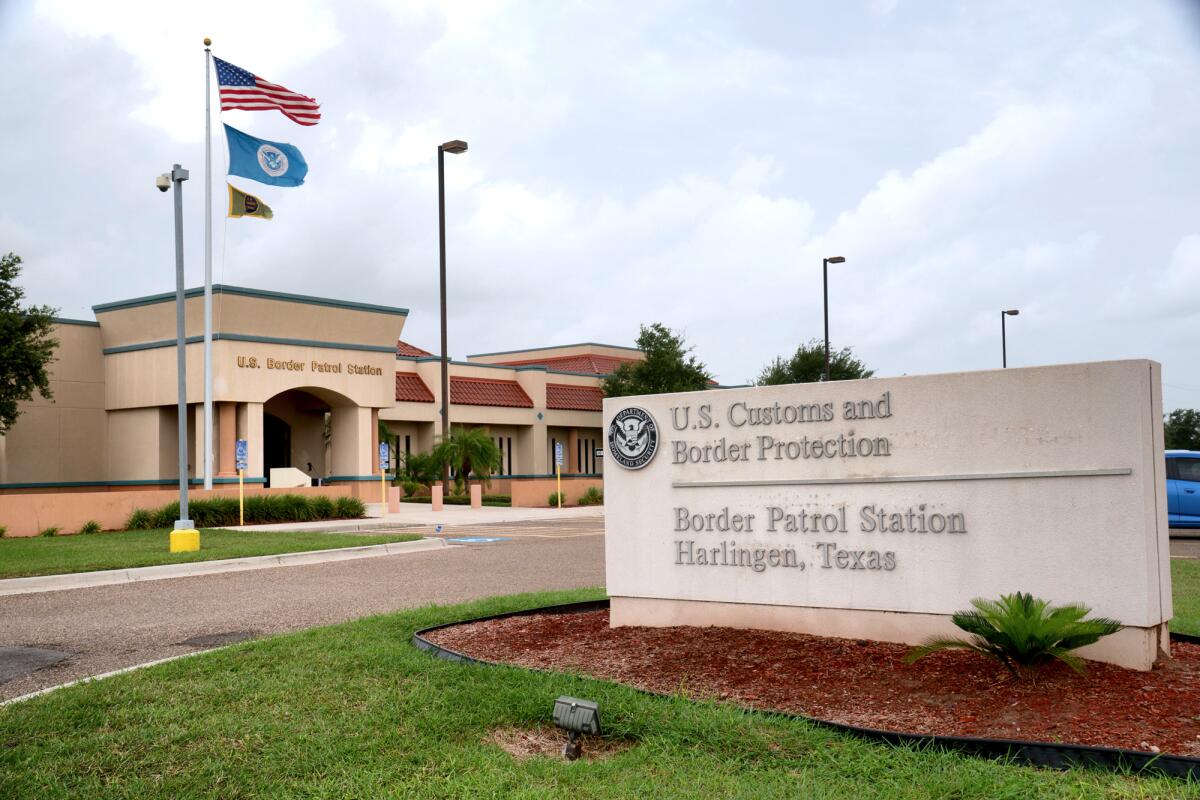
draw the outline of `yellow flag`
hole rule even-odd
[[[229,207],[228,216],[232,218],[245,217],[254,217],[268,219],[273,218],[273,211],[257,197],[244,192],[227,183],[229,193]]]

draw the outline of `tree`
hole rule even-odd
[[[34,389],[45,399],[52,399],[47,367],[54,359],[54,351],[59,342],[52,336],[54,317],[58,311],[47,306],[20,306],[25,291],[15,284],[21,270],[22,259],[12,252],[0,257],[0,435],[6,434],[20,415],[18,403],[32,400]]]
[[[450,466],[461,479],[469,479],[472,472],[486,484],[490,482],[490,476],[501,468],[501,456],[499,448],[484,428],[478,427],[469,429],[460,427],[451,429],[448,435],[440,437],[434,448],[433,453],[439,464]]]
[[[693,391],[709,388],[711,377],[703,364],[690,355],[692,348],[685,346],[682,336],[656,322],[647,327],[641,326],[636,346],[645,354],[645,360],[621,364],[603,383],[604,394],[608,397]]]
[[[820,381],[824,373],[824,342],[819,339],[813,339],[801,345],[790,359],[778,357],[763,369],[756,381],[756,385],[774,385]],[[830,380],[846,380],[872,377],[874,372],[866,368],[864,363],[853,356],[851,348],[847,347],[840,350],[830,350]]]
[[[405,455],[398,460],[403,463],[400,478],[429,487],[441,479],[442,467],[441,463],[434,455],[416,452],[412,452]]]
[[[1200,450],[1200,410],[1192,409],[1176,409],[1167,416],[1164,424],[1165,442],[1166,449]]]

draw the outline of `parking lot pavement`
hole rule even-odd
[[[10,654],[15,665],[0,685],[0,701],[61,683],[159,659],[207,649],[228,642],[333,623],[433,603],[453,603],[508,593],[599,586],[605,584],[602,518],[589,523],[553,524],[538,520],[448,530],[447,538],[500,539],[496,541],[468,541],[435,551],[305,566],[285,567],[45,593],[0,597],[0,662]],[[30,667],[17,670],[17,661]]]
[[[1181,529],[1171,529],[1170,552],[1172,557],[1185,558],[1200,558],[1200,529],[1185,530]]]

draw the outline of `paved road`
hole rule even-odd
[[[1173,529],[1170,544],[1170,552],[1173,557],[1194,558],[1200,558],[1200,529],[1190,530],[1186,533]]]
[[[226,642],[335,623],[363,616],[434,603],[450,603],[507,593],[604,585],[603,518],[463,526],[450,533],[454,536],[507,537],[509,541],[455,546],[441,550],[297,567],[287,567],[45,593],[0,597],[0,648],[38,648],[74,654],[56,664],[4,681],[6,673],[0,669],[0,701],[64,682],[154,660],[209,648]],[[28,651],[7,651],[16,661]]]

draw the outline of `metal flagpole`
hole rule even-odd
[[[204,40],[206,68],[206,91],[205,178],[205,262],[204,285],[204,390],[203,403],[204,431],[203,463],[204,489],[212,490],[213,460],[212,360],[212,175],[211,152],[211,40],[207,36]]]

